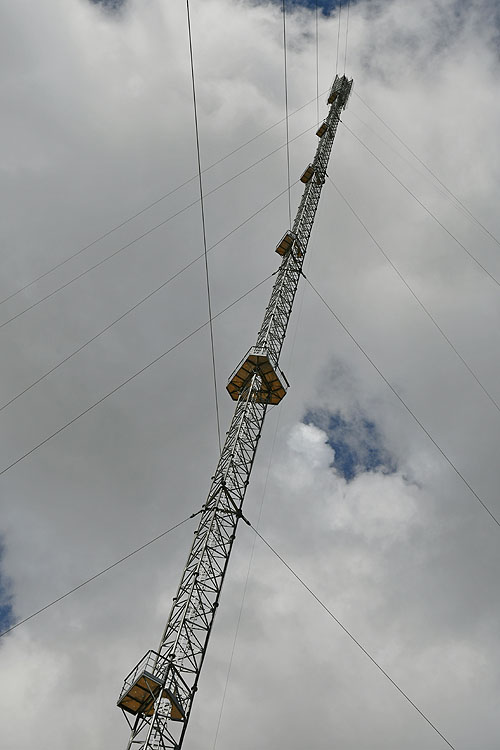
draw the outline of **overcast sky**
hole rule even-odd
[[[444,190],[374,114],[383,119],[495,237],[500,237],[500,96],[500,16],[496,0],[360,0],[350,6],[346,55],[347,12],[319,12],[319,119],[327,114],[325,94],[337,70],[354,78],[353,94],[338,131],[328,172],[332,180],[477,378],[473,377],[329,181],[325,184],[306,260],[306,274],[456,468],[456,473],[306,283],[300,287],[281,363],[291,387],[282,404],[270,412],[245,503],[245,514],[458,750],[498,750],[500,693],[499,602],[500,530],[460,477],[458,471],[498,519],[500,447],[500,246]],[[76,256],[79,250],[197,174],[185,2],[158,0],[95,3],[88,0],[0,0],[2,273],[0,279],[1,411],[1,472],[207,320],[204,266],[198,261],[8,407],[1,408],[203,252],[196,179]],[[13,624],[201,507],[218,457],[208,329],[203,329],[1,476],[0,626]],[[185,749],[437,750],[447,746],[269,551],[241,525],[185,743]],[[124,678],[148,649],[157,647],[194,531],[194,520],[0,640],[1,745],[4,750],[125,748],[129,732],[116,702]],[[217,313],[277,269],[275,246],[288,226],[281,4],[241,0],[191,0],[202,162],[205,169],[247,141],[267,131],[203,175],[207,193],[274,151],[270,156],[205,199],[213,311]],[[290,146],[292,181],[297,180],[317,148],[315,9],[295,2],[287,17],[289,106]],[[234,405],[224,389],[227,378],[254,341],[272,283],[270,279],[213,323],[222,429],[227,429]],[[17,294],[18,290],[74,254],[74,258]],[[294,184],[291,205],[297,207],[301,190]],[[220,714],[235,635],[234,657]]]

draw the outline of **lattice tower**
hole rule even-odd
[[[133,716],[127,750],[177,750],[181,748],[187,727],[221,592],[258,444],[269,404],[278,404],[285,394],[288,384],[279,367],[279,360],[329,160],[341,113],[346,108],[353,81],[337,75],[328,96],[329,113],[317,132],[319,142],[314,159],[300,178],[305,185],[292,229],[286,232],[276,249],[282,259],[255,346],[251,348],[229,380],[227,389],[236,403],[235,410],[206,501],[202,507],[200,520],[164,632],[157,651],[149,651],[126,678],[118,703],[124,714]]]

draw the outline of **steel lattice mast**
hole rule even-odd
[[[313,162],[307,168],[301,178],[305,186],[292,229],[286,233],[276,248],[282,259],[256,342],[230,378],[227,389],[237,403],[207,499],[200,512],[201,517],[188,558],[158,650],[149,652],[126,678],[118,703],[121,709],[135,717],[127,748],[143,750],[178,750],[182,746],[239,520],[242,516],[242,507],[268,405],[281,402],[288,384],[278,364],[331,152],[340,117],[350,95],[352,80],[336,76],[328,98],[329,114],[316,133],[320,139]]]

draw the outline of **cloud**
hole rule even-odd
[[[306,284],[300,288],[281,362],[291,386],[281,405],[268,414],[244,511],[284,557],[458,748],[493,750],[498,745],[498,532],[492,521]],[[185,11],[183,4],[129,0],[117,14],[86,0],[33,2],[3,3],[0,36],[2,119],[0,166],[3,213],[0,300],[197,173]],[[21,619],[200,507],[218,456],[209,340],[205,328],[1,477],[3,553],[0,562],[7,616]],[[344,121],[495,276],[500,277],[497,247],[362,102],[367,101],[497,237],[500,163],[496,141],[500,121],[497,12],[491,2],[351,2],[346,72],[356,80]],[[256,541],[216,748],[269,746],[434,749],[444,744],[268,551]],[[188,524],[1,640],[3,745],[10,750],[44,747],[95,750],[105,744],[126,742],[127,728],[115,704],[124,677],[161,635],[195,526]],[[500,431],[497,411],[327,181],[317,215],[304,271],[487,505],[499,516],[497,468]],[[487,389],[498,402],[498,287],[341,125],[328,172]],[[0,330],[3,368],[1,406],[203,251],[198,204]],[[0,414],[2,467],[9,464],[207,320],[204,268],[200,261]],[[203,167],[208,166],[284,118],[282,20],[279,4],[209,0],[191,5]],[[244,524],[238,534],[186,741],[193,750],[213,744],[254,538]],[[277,269],[274,247],[289,225],[286,193],[209,253],[213,308],[217,312]],[[317,123],[314,8],[296,7],[287,15],[289,111],[310,103],[290,118],[290,145],[291,173],[296,180],[311,159]],[[34,285],[0,305],[0,324],[198,198],[195,179]],[[286,188],[286,152],[282,149],[205,199],[208,242],[214,244]],[[254,341],[270,290],[270,281],[214,322],[222,426],[228,424],[234,405],[224,393],[225,380]],[[207,192],[285,143],[283,121],[203,175]],[[326,92],[336,68],[337,15],[333,12],[319,23],[319,89]],[[339,61],[343,73],[345,29],[343,12]],[[299,203],[300,189],[292,187],[292,208]]]
[[[0,632],[4,631],[14,624],[14,618],[12,608],[12,597],[11,588],[8,581],[0,572]],[[3,550],[3,546],[0,546],[0,567],[1,565],[4,552]]]
[[[107,10],[116,11],[121,9],[125,4],[127,0],[89,0],[97,5],[101,5]]]

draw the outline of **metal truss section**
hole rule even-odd
[[[246,355],[229,381],[228,390],[237,403],[206,502],[202,507],[200,520],[157,653],[150,650],[126,678],[118,703],[125,716],[135,716],[127,748],[142,750],[181,750],[228,564],[267,409],[270,404],[279,402],[284,395],[288,384],[277,366],[292,308],[337,126],[348,99],[352,84],[347,78],[337,76],[330,92],[331,105],[308,178],[291,232],[287,233],[280,244],[282,259],[255,346]]]
[[[260,402],[261,378],[255,373],[248,383],[244,393],[240,395],[206,502],[203,507],[200,521],[160,645],[155,663],[149,662],[147,674],[168,690],[157,689],[152,716],[143,710],[138,711],[128,747],[172,749],[181,746],[215,614],[249,479],[268,404]],[[140,663],[126,679],[118,705],[127,711],[125,704],[134,698],[130,695],[144,671]],[[166,665],[175,668],[176,683],[174,689],[164,681]],[[176,704],[172,701],[171,694],[175,694]]]
[[[337,76],[331,90],[329,99],[335,94],[328,116],[324,123],[325,127],[321,134],[314,160],[306,172],[310,169],[311,175],[305,186],[301,200],[291,232],[295,240],[290,251],[284,255],[257,340],[257,347],[266,348],[274,361],[278,362],[293,304],[294,299],[322,189],[326,176],[326,171],[342,110],[345,109],[352,86],[352,80]]]

